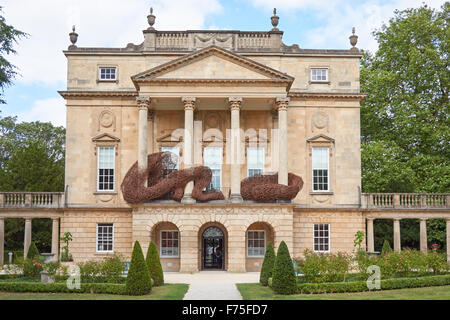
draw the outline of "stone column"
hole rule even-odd
[[[54,258],[55,260],[58,259],[59,249],[59,218],[53,218],[52,221],[52,238],[51,253],[55,254]]]
[[[148,123],[147,125],[148,119],[148,109],[150,108],[151,98],[143,96],[141,97],[137,97],[136,100],[138,105],[139,111],[138,134],[138,166],[139,170],[146,170],[148,163],[147,159],[148,153]]]
[[[1,267],[4,263],[4,218],[0,218],[0,265]]]
[[[366,222],[367,224],[367,251],[370,252],[374,252],[374,230],[373,223],[374,219],[372,218],[367,218]]]
[[[394,235],[394,251],[399,252],[401,251],[401,246],[400,227],[400,219],[396,218],[398,219],[394,219],[393,223]]]
[[[447,262],[449,262],[450,264],[450,219],[446,219],[446,228],[447,242],[446,240],[447,248]]]
[[[288,148],[287,125],[287,110],[289,102],[289,98],[276,98],[276,108],[278,112],[278,128],[279,158],[278,181],[279,184],[288,185]]]
[[[196,99],[193,97],[183,97],[182,101],[184,105],[185,115],[185,123],[184,146],[183,154],[184,166],[184,170],[193,166],[193,140],[194,116],[195,103]],[[182,203],[196,203],[195,199],[192,198],[193,183],[191,180],[186,186],[183,198],[182,199]]]
[[[426,253],[427,251],[427,227],[426,223],[427,219],[426,218],[422,218],[421,220],[420,218],[420,249],[421,251]]]
[[[240,188],[241,176],[241,146],[240,123],[240,109],[242,101],[242,98],[238,97],[229,98],[229,105],[231,112],[231,141],[230,145],[231,157],[231,192],[230,199],[232,203],[239,203],[243,201],[241,194]]]
[[[24,256],[26,259],[28,251],[28,250],[31,243],[32,231],[32,219],[28,218],[26,219],[25,220],[25,225],[24,244]]]

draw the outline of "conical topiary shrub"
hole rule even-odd
[[[271,276],[272,277],[275,260],[275,252],[273,246],[271,242],[270,241],[267,245],[263,262],[260,274],[260,284],[264,286],[268,286],[268,280]]]
[[[277,254],[273,271],[272,287],[275,293],[282,294],[292,294],[296,293],[297,289],[297,282],[294,269],[288,248],[285,242],[281,241]]]
[[[146,263],[144,257],[141,247],[137,240],[134,245],[133,251],[127,278],[126,281],[126,290],[127,294],[132,295],[141,295],[150,294],[152,285],[149,271]]]
[[[154,286],[160,286],[164,284],[164,278],[163,271],[160,260],[158,252],[156,245],[152,240],[147,251],[146,262],[149,270],[150,276],[153,280],[154,282]]]
[[[27,257],[29,259],[36,259],[38,258],[40,254],[34,242],[31,242],[31,243],[28,250]]]
[[[392,252],[392,249],[390,245],[388,240],[384,240],[384,241],[381,253],[383,255],[387,253]]]

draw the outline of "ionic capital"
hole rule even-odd
[[[287,98],[277,98],[275,104],[275,109],[278,111],[283,111],[287,110],[289,104],[290,98],[286,97]]]
[[[196,99],[195,97],[182,97],[182,101],[184,105],[184,110],[193,110],[195,109],[195,105]]]
[[[135,98],[139,109],[150,109],[151,99],[149,96],[139,96]]]
[[[241,107],[242,101],[243,99],[240,97],[230,97],[229,100],[229,107],[231,111],[235,111],[235,110],[239,111]]]

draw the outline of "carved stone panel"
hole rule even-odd
[[[326,130],[326,132],[328,132],[329,124],[329,118],[328,114],[324,111],[323,110],[319,110],[315,112],[314,112],[311,119],[312,123],[311,127],[313,132],[316,130]]]

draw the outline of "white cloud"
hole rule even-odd
[[[7,23],[30,35],[28,39],[20,40],[16,47],[18,54],[10,57],[11,62],[17,66],[21,75],[16,81],[29,84],[35,82],[46,84],[61,84],[62,90],[66,80],[66,60],[62,52],[70,44],[68,35],[72,25],[76,25],[76,31],[79,35],[77,46],[94,46],[125,47],[129,41],[139,45],[143,40],[142,30],[148,28],[147,17],[150,5],[154,7],[156,18],[155,28],[163,30],[180,29],[197,29],[204,28],[205,16],[222,12],[222,8],[218,0],[155,0],[151,1],[133,0],[38,0],[3,0],[2,5]]]
[[[58,98],[51,98],[39,100],[34,101],[34,103],[31,109],[22,112],[17,115],[19,121],[32,122],[32,121],[51,122],[55,126],[65,126],[66,120],[66,113],[65,100],[60,97]]]
[[[364,49],[374,51],[377,49],[377,44],[372,35],[372,31],[381,27],[382,23],[387,23],[394,14],[395,9],[403,10],[408,8],[421,6],[423,2],[433,8],[439,8],[444,4],[445,0],[395,0],[387,2],[383,2],[375,0],[356,1],[340,0],[323,0],[319,1],[299,0],[279,0],[275,3],[271,0],[251,0],[254,7],[261,7],[267,10],[272,9],[275,5],[279,10],[278,15],[282,18],[283,14],[289,15],[305,13],[307,9],[309,14],[313,13],[324,23],[321,27],[305,30],[307,42],[298,44],[305,48],[334,48],[343,47],[342,42],[343,36],[350,36],[352,27],[356,27],[359,38],[358,47]],[[344,44],[350,47],[349,41]]]

